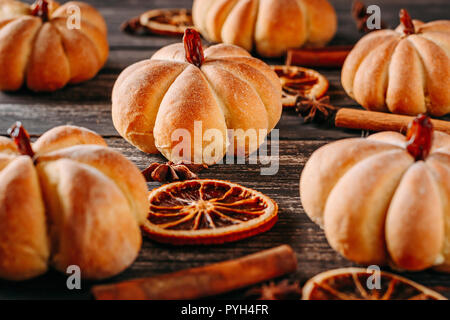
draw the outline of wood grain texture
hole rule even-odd
[[[300,202],[298,182],[302,168],[313,151],[332,140],[362,135],[361,131],[329,129],[315,125],[304,125],[301,120],[293,111],[285,110],[278,126],[280,130],[280,161],[278,174],[269,177],[260,175],[261,165],[217,165],[200,173],[200,177],[230,180],[263,192],[278,202],[280,210],[280,219],[273,229],[263,234],[237,242],[218,246],[178,247],[163,245],[145,239],[141,253],[136,262],[120,276],[103,282],[109,283],[141,277],[146,277],[235,258],[280,245],[289,243],[296,252],[299,266],[297,273],[289,277],[303,282],[317,273],[331,269],[353,265],[330,248],[322,231],[305,215]],[[0,135],[4,135],[7,129],[14,121],[22,120],[31,135],[35,138],[56,125],[69,124],[84,126],[98,132],[105,137],[110,146],[122,152],[142,169],[152,162],[165,160],[160,156],[153,156],[142,153],[120,138],[112,124],[111,117],[111,89],[119,73],[130,64],[149,57],[160,47],[181,40],[156,36],[146,37],[129,36],[120,32],[119,27],[122,22],[148,9],[167,7],[191,7],[192,0],[85,0],[100,9],[108,23],[111,52],[105,68],[91,81],[49,94],[35,94],[24,89],[14,93],[0,93]],[[42,277],[22,283],[0,282],[0,299],[25,298],[90,298],[89,290],[93,283],[83,282],[81,291],[67,289],[65,276],[52,271]],[[384,0],[369,2],[380,5],[383,19],[392,26],[397,26],[398,9],[406,7],[413,17],[425,20],[449,19],[450,5],[449,0]],[[339,30],[332,44],[352,44],[360,38],[350,14],[351,0],[332,0],[339,17]],[[447,275],[425,270],[425,272],[401,274],[433,288],[450,297],[450,279]],[[357,107],[354,101],[347,96],[340,85],[340,70],[322,69],[321,71],[330,81],[329,94],[334,105],[349,107]],[[218,298],[242,298],[245,289],[222,296]],[[283,60],[265,60],[273,64],[280,64]],[[149,183],[149,189],[156,187],[159,183]]]

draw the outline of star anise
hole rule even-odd
[[[265,284],[260,287],[254,288],[249,290],[246,295],[247,297],[252,298],[259,300],[297,300],[301,298],[302,292],[300,287],[297,282],[291,283],[287,280],[283,280],[277,284],[270,282],[269,284]]]
[[[325,96],[318,99],[310,99],[302,96],[298,96],[296,103],[296,110],[304,119],[305,123],[315,122],[319,123],[323,123],[330,119],[337,109],[337,107],[331,105],[329,96]]]
[[[364,3],[358,0],[355,0],[352,5],[352,9],[351,9],[353,20],[354,18],[358,31],[368,33],[374,31],[378,30],[376,29],[369,29],[367,25],[367,20],[368,20],[370,16],[367,12],[367,8]],[[381,29],[385,29],[386,25],[382,20],[380,25]]]
[[[194,179],[198,179],[197,173],[202,170],[208,168],[208,166],[204,164],[194,164],[183,162],[177,164],[171,161],[164,164],[157,163],[153,163],[148,167],[142,171],[142,173],[148,182],[153,181],[157,181],[162,183],[167,182],[189,180]]]

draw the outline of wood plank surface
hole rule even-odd
[[[265,193],[276,201],[280,208],[280,219],[272,230],[261,235],[230,244],[210,246],[174,246],[164,245],[145,239],[141,253],[136,262],[127,270],[117,277],[101,283],[107,283],[159,274],[221,261],[238,257],[283,244],[290,244],[297,254],[299,266],[298,272],[290,277],[302,282],[320,272],[339,267],[354,266],[329,247],[323,231],[313,223],[305,215],[300,203],[298,184],[301,171],[311,153],[328,142],[326,139],[317,141],[280,141],[280,173],[269,178],[260,175],[260,165],[218,165],[201,173],[199,177],[230,180]],[[41,298],[89,298],[89,289],[92,283],[87,282],[82,284],[82,290],[74,292],[67,290],[65,277],[51,270],[48,274],[33,280],[19,283],[0,282],[0,298],[30,297]],[[163,160],[161,156],[151,156],[138,152],[121,138],[106,138],[108,144],[124,154],[142,169],[151,162]],[[448,275],[427,271],[426,272],[406,274],[408,277],[431,287],[439,287],[441,292],[446,293],[449,286]],[[242,298],[244,290],[225,296],[232,298]],[[150,188],[158,186],[158,183],[149,183]]]
[[[136,262],[120,276],[102,282],[107,283],[164,273],[234,258],[282,244],[290,244],[297,254],[299,265],[298,272],[290,277],[301,282],[324,270],[354,265],[330,248],[322,231],[305,215],[300,202],[298,184],[301,171],[312,152],[324,144],[337,139],[363,135],[361,131],[331,129],[315,125],[304,125],[302,121],[293,111],[285,110],[277,127],[280,131],[280,158],[278,175],[269,177],[260,175],[261,165],[217,165],[201,173],[200,177],[230,180],[261,191],[276,200],[280,209],[280,219],[273,229],[261,235],[230,244],[211,246],[176,247],[158,244],[145,238],[141,252]],[[120,72],[130,64],[148,58],[162,46],[179,41],[181,39],[155,36],[142,37],[126,35],[118,29],[123,21],[151,8],[174,7],[190,7],[193,0],[86,0],[97,7],[104,16],[108,25],[111,50],[107,64],[93,80],[76,86],[70,86],[54,93],[36,94],[24,89],[14,93],[0,93],[0,135],[5,135],[7,129],[13,122],[21,119],[34,139],[52,127],[63,124],[74,124],[92,129],[104,136],[110,146],[122,152],[142,169],[152,162],[164,160],[161,156],[147,155],[137,150],[121,138],[113,127],[111,119],[111,90]],[[45,275],[36,279],[20,283],[0,281],[0,299],[29,298],[90,298],[89,290],[93,283],[84,281],[81,291],[69,291],[66,287],[66,276],[51,271]],[[413,17],[424,20],[449,19],[450,0],[385,0],[369,2],[382,7],[382,18],[392,26],[397,26],[399,8],[407,7]],[[333,4],[339,16],[339,31],[332,43],[339,44],[355,43],[361,36],[356,30],[350,15],[351,0],[333,0]],[[450,297],[450,278],[446,275],[431,271],[401,274],[435,289]],[[334,105],[349,107],[359,107],[345,93],[340,84],[340,71],[331,69],[320,70],[330,81],[329,94]],[[245,289],[218,298],[242,298]],[[265,61],[272,64],[280,64],[282,59]],[[159,183],[149,183],[149,189],[156,187]]]

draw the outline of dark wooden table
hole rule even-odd
[[[299,264],[298,271],[290,277],[302,282],[322,271],[353,265],[330,248],[322,230],[307,218],[300,203],[298,182],[303,166],[312,152],[321,146],[334,140],[349,137],[361,136],[362,132],[322,128],[315,125],[304,125],[299,117],[291,112],[285,111],[278,126],[280,130],[280,169],[276,176],[260,176],[260,165],[217,165],[202,173],[200,177],[230,180],[266,193],[278,202],[280,210],[280,219],[273,229],[261,235],[237,242],[218,246],[192,247],[175,247],[163,245],[145,239],[140,255],[134,264],[122,274],[105,282],[113,282],[140,277],[150,276],[234,258],[283,244],[291,244],[297,255]],[[114,129],[111,118],[111,91],[118,74],[130,64],[149,57],[162,46],[181,40],[177,38],[154,37],[136,37],[124,34],[118,29],[122,22],[148,9],[167,7],[190,7],[193,0],[86,0],[100,10],[108,23],[111,52],[108,62],[95,79],[80,85],[72,86],[51,94],[34,94],[24,89],[15,93],[0,93],[0,134],[5,134],[8,127],[17,120],[22,121],[34,139],[55,125],[72,124],[87,127],[101,134],[110,146],[117,149],[142,168],[152,162],[165,160],[160,156],[153,156],[142,153],[122,139]],[[33,280],[20,283],[0,281],[0,298],[12,299],[17,298],[89,298],[91,283],[83,283],[81,290],[69,291],[66,287],[66,277],[51,270],[45,275]],[[407,8],[413,17],[424,20],[449,19],[450,0],[384,0],[365,2],[379,5],[382,9],[382,18],[392,26],[396,26],[398,22],[398,10],[403,7]],[[333,44],[352,44],[362,36],[356,30],[350,15],[351,0],[333,0],[339,18],[339,29]],[[450,276],[432,271],[405,274],[409,278],[436,289],[450,297]],[[340,85],[340,70],[320,70],[330,80],[329,94],[334,105],[352,107],[357,105],[347,96]],[[239,298],[243,296],[243,290],[225,295],[219,298]],[[156,187],[158,183],[149,183],[149,189]],[[272,60],[268,63],[279,63],[283,61]]]

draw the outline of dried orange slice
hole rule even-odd
[[[193,22],[191,10],[185,9],[153,9],[145,12],[139,16],[126,21],[121,25],[121,29],[126,32],[132,34],[154,34],[170,36],[182,36],[187,28],[193,28]]]
[[[192,14],[190,10],[186,9],[158,9],[154,10],[151,10],[144,13],[140,16],[140,24],[145,27],[151,32],[156,34],[165,35],[183,35],[186,28],[192,28],[193,26]]]
[[[369,289],[367,283],[376,284],[371,277],[375,275],[362,268],[342,268],[320,273],[308,281],[303,288],[303,292],[302,296],[303,300],[447,300],[445,297],[436,292],[405,278],[386,272],[379,272],[379,288]]]
[[[323,96],[324,96],[329,86],[328,80],[321,74],[313,69],[309,69],[296,66],[276,65],[272,67],[280,79],[282,87],[282,102],[284,107],[294,107],[298,96],[304,97],[310,99],[318,99]]]
[[[143,228],[149,237],[160,242],[180,245],[185,244],[215,244],[234,241],[255,235],[270,229],[276,223],[278,209],[277,205],[273,200],[261,193],[234,183],[218,180],[208,179],[204,180],[192,180],[167,184],[160,187],[150,192],[149,196],[150,208],[149,216]]]

